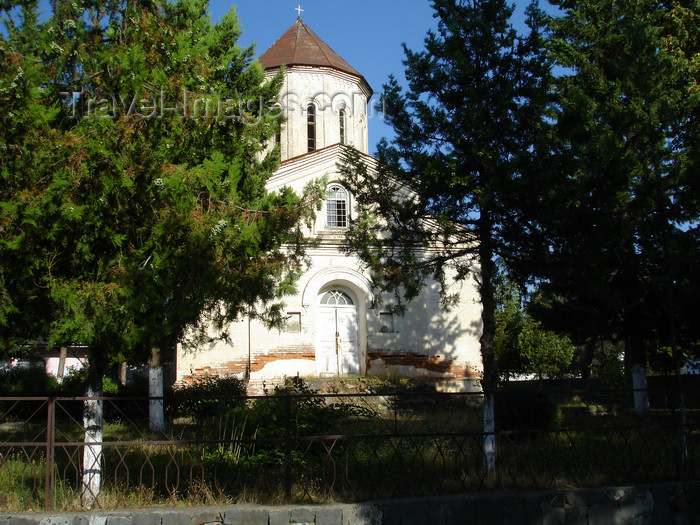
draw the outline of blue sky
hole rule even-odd
[[[426,31],[437,26],[428,0],[240,0],[236,3],[223,0],[210,0],[211,21],[218,21],[231,7],[235,8],[244,32],[239,44],[246,46],[255,43],[258,57],[296,20],[298,4],[303,10],[301,16],[305,23],[337,53],[364,76],[376,93],[380,93],[390,74],[394,74],[401,83],[404,78],[402,60],[404,56],[401,44],[405,42],[411,50],[421,50]],[[368,121],[370,153],[374,153],[376,143],[383,137],[390,137],[392,132],[379,115]],[[517,27],[523,27],[523,12],[530,0],[514,0],[516,9],[514,21]],[[40,8],[45,17],[50,11],[47,0],[41,0]],[[547,4],[546,0],[540,0],[544,8]]]
[[[437,26],[428,0],[298,0],[239,0],[235,6],[244,33],[240,43],[244,45],[255,43],[258,57],[296,20],[298,4],[303,10],[301,16],[305,23],[338,54],[365,77],[376,93],[381,92],[382,86],[393,73],[402,82],[404,68],[402,64],[403,55],[402,42],[406,43],[412,50],[420,50],[427,30]],[[380,117],[375,116],[368,121],[370,153],[374,153],[375,145],[380,138],[391,135],[391,128],[385,125]],[[213,22],[219,19],[234,5],[226,1],[214,0],[209,3]],[[521,24],[523,11],[530,0],[516,0],[516,25]]]

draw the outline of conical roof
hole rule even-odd
[[[268,49],[259,57],[259,61],[263,68],[268,69],[279,67],[283,65],[300,65],[322,67],[330,67],[365,79],[361,75],[336,53],[303,22],[301,18],[297,18],[296,22]]]

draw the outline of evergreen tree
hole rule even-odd
[[[221,328],[229,319],[258,305],[258,314],[269,322],[281,321],[280,297],[293,289],[295,272],[303,262],[302,222],[311,217],[321,186],[313,186],[301,197],[286,189],[268,195],[263,184],[278,164],[278,150],[265,148],[279,126],[278,114],[269,110],[281,84],[281,75],[266,81],[261,67],[252,61],[253,49],[235,46],[241,30],[232,11],[216,24],[210,22],[205,1],[132,1],[54,2],[52,17],[38,25],[35,2],[24,2],[22,23],[13,23],[14,10],[3,11],[9,30],[0,42],[4,70],[0,90],[3,116],[0,244],[0,337],[6,350],[42,337],[51,343],[79,342],[90,346],[88,396],[100,396],[105,365],[126,356],[140,363],[183,340],[207,334],[207,327]],[[83,498],[90,507],[99,493],[101,477],[101,445],[91,444],[84,449]],[[100,442],[102,429],[101,401],[86,401],[84,417],[86,443]]]
[[[2,191],[0,225],[0,240],[3,254],[0,264],[0,347],[3,351],[36,338],[42,322],[49,319],[52,313],[45,288],[30,285],[35,277],[32,266],[25,263],[26,259],[42,257],[40,246],[11,237],[9,233],[13,227],[13,216],[31,208],[30,187],[42,178],[37,176],[38,166],[46,165],[46,144],[53,139],[49,123],[56,116],[58,108],[42,104],[41,88],[47,83],[38,50],[34,48],[39,32],[36,12],[37,2],[27,2],[20,6],[9,3],[2,5],[2,20],[5,32],[0,32],[0,62],[4,65],[0,70],[0,137],[0,193]],[[25,224],[17,224],[18,229],[34,228],[32,212],[26,214]],[[6,247],[22,254],[22,257],[6,256]],[[13,199],[9,199],[10,194],[16,195]]]
[[[348,153],[343,170],[361,213],[348,234],[351,247],[373,270],[375,285],[384,292],[394,291],[400,301],[413,299],[430,275],[446,288],[450,281],[474,277],[478,283],[483,307],[481,349],[483,365],[485,474],[489,480],[495,476],[494,394],[499,380],[494,360],[496,255],[508,262],[520,255],[511,235],[518,233],[519,214],[514,204],[523,172],[532,166],[531,154],[544,122],[543,115],[548,99],[549,65],[542,46],[541,13],[535,2],[527,8],[528,35],[519,35],[509,21],[514,10],[503,0],[474,1],[438,0],[433,3],[438,24],[437,33],[428,32],[424,51],[414,52],[405,47],[408,89],[405,93],[393,77],[384,88],[385,116],[397,134],[393,142],[379,144],[377,172],[369,170],[357,153]]]
[[[545,279],[542,290],[571,312],[579,312],[576,321],[590,328],[594,335],[615,335],[624,341],[626,360],[634,375],[635,404],[640,415],[649,413],[645,374],[647,353],[658,343],[659,328],[668,322],[667,312],[681,313],[667,298],[698,287],[692,269],[697,259],[697,184],[692,182],[697,156],[697,66],[698,2],[671,2],[596,0],[581,2],[551,0],[564,14],[551,20],[551,52],[564,73],[555,81],[559,101],[551,147],[551,160],[544,167],[542,185],[551,191],[538,195],[531,207],[540,211],[540,225],[548,244],[531,270]]]

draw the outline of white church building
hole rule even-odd
[[[288,185],[299,193],[309,181],[325,177],[328,182],[326,199],[310,234],[320,242],[307,253],[311,264],[298,283],[297,294],[286,299],[288,321],[284,329],[269,329],[257,321],[245,318],[231,324],[228,329],[229,342],[220,341],[195,352],[177,349],[176,381],[186,381],[205,374],[247,376],[251,385],[276,384],[286,377],[378,376],[407,376],[436,382],[439,389],[472,389],[481,372],[479,341],[481,333],[481,306],[475,280],[469,278],[449,292],[459,294],[459,301],[449,309],[441,307],[438,285],[429,283],[418,297],[408,304],[405,315],[400,316],[382,308],[375,309],[369,275],[357,258],[342,251],[345,233],[354,212],[353,197],[345,188],[337,167],[348,144],[364,154],[369,165],[376,161],[368,155],[368,104],[373,93],[367,81],[299,19],[258,59],[270,77],[285,65],[284,82],[280,96],[286,119],[278,136],[282,162],[267,184],[269,192]]]

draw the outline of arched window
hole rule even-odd
[[[346,115],[345,110],[346,109],[342,108],[339,111],[339,129],[340,143],[344,144],[346,143],[345,136],[345,123]]]
[[[309,104],[307,108],[307,129],[308,151],[314,151],[316,148],[316,113],[314,104]]]
[[[279,126],[276,131],[274,135],[274,145],[281,145],[281,133],[283,125],[282,122],[283,112],[282,108],[280,104],[274,104],[270,109],[270,116],[276,120]]]
[[[322,305],[341,306],[351,306],[355,304],[352,299],[348,294],[341,290],[330,290],[323,295],[320,302]]]
[[[328,187],[326,198],[326,226],[331,228],[348,227],[349,197],[348,192],[340,184],[333,184]]]

